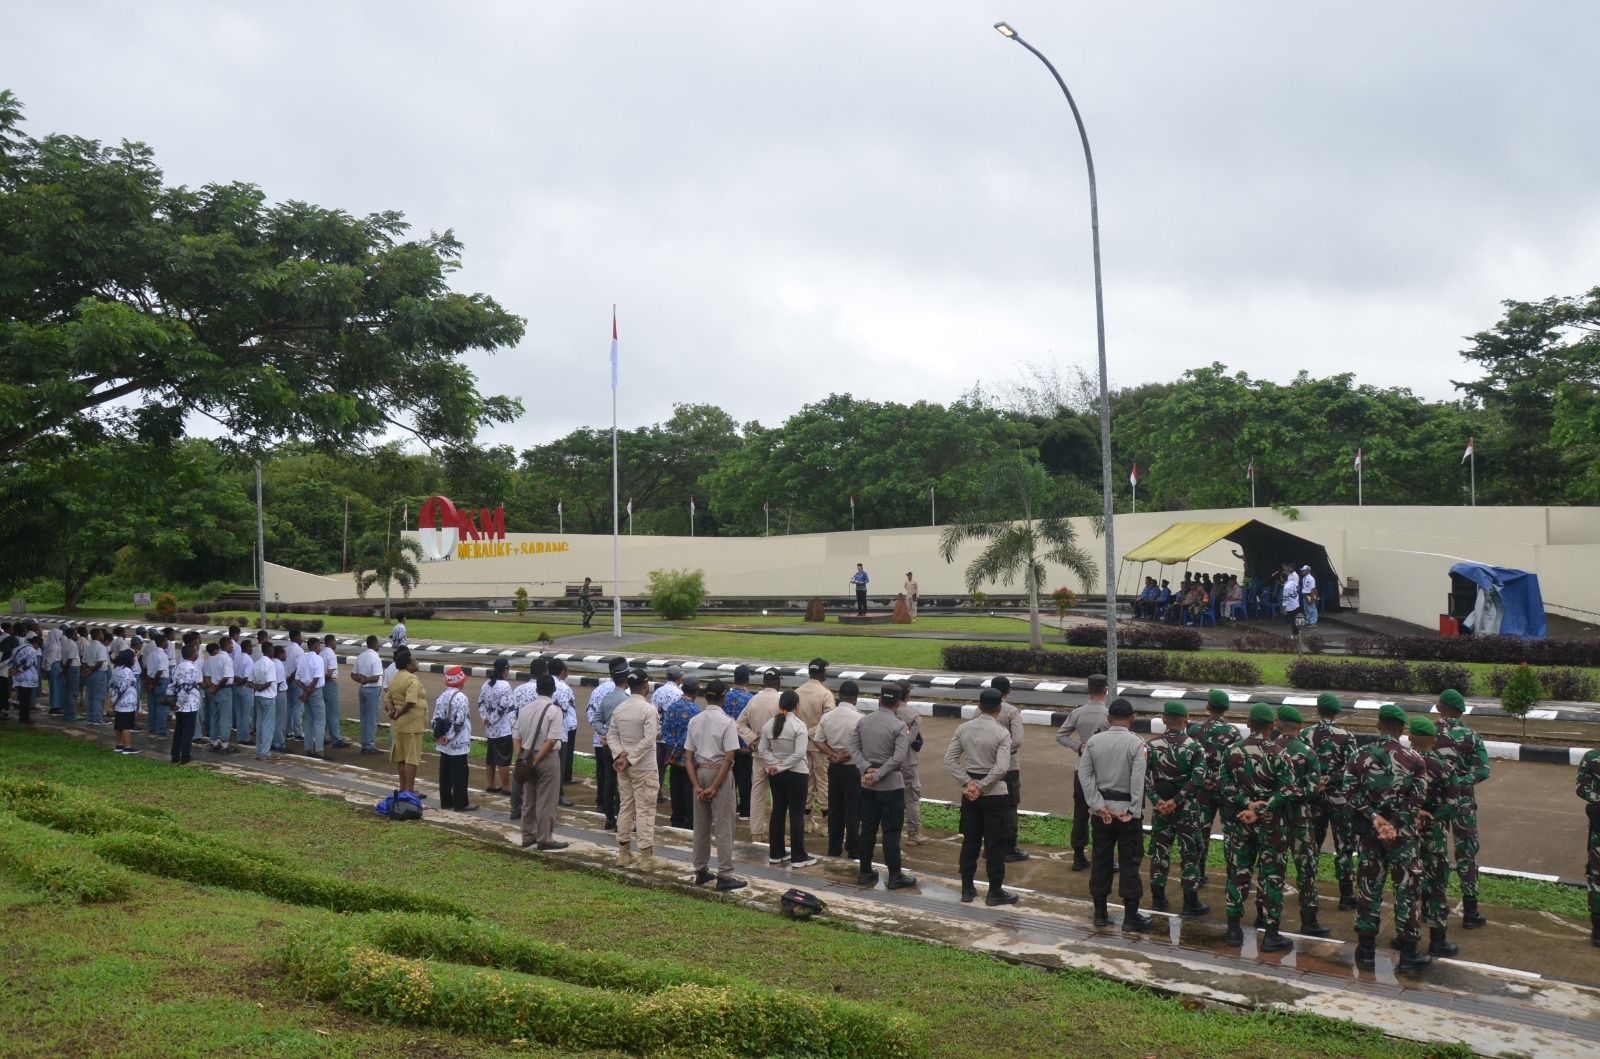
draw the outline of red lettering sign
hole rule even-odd
[[[506,535],[504,506],[479,509],[476,522],[470,509],[458,510],[449,498],[437,495],[426,498],[419,511],[419,529],[457,530],[461,538],[469,540],[492,539],[504,539]]]

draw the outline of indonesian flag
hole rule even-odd
[[[1464,463],[1474,455],[1474,439],[1469,436],[1469,442],[1465,449],[1460,462]]]
[[[849,505],[853,513],[856,507],[856,498],[854,494],[850,494],[849,499]]]
[[[1358,470],[1362,468],[1362,450],[1358,446],[1358,450],[1354,460],[1354,468]]]
[[[631,520],[633,514],[633,501],[631,495],[628,501],[626,511]]]
[[[1129,477],[1130,485],[1136,488],[1140,478],[1136,462],[1132,466]]]
[[[1254,465],[1252,457],[1247,466],[1246,475],[1248,479],[1253,479],[1255,475]]]
[[[764,500],[763,505],[763,509],[764,513],[769,513],[769,502]]]
[[[611,386],[614,392],[618,389],[618,363],[619,359],[618,344],[618,335],[615,304],[613,310],[613,332],[610,350]]]
[[[689,500],[689,507],[692,515],[695,512],[696,508],[695,498],[692,494]]]
[[[557,507],[558,515],[559,516],[563,515],[563,501],[560,499],[558,499]]]
[[[409,505],[407,501],[403,511],[403,530],[408,529],[409,521]]]

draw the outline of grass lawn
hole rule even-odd
[[[716,900],[623,884],[603,874],[553,867],[426,826],[393,825],[356,806],[144,759],[125,759],[51,732],[9,729],[0,771],[7,778],[45,778],[86,794],[168,811],[186,828],[260,851],[298,869],[395,886],[463,902],[483,920],[530,938],[560,940],[575,948],[678,959],[760,983],[894,1006],[926,1020],[933,1055],[1418,1056],[1440,1051],[1387,1040],[1368,1028],[1300,1015],[1191,1011],[1175,1001],[1080,972],[1046,973],[947,948],[821,924],[804,925]],[[302,996],[280,977],[269,957],[289,930],[332,920],[332,913],[239,891],[137,875],[134,895],[122,903],[79,906],[49,902],[0,874],[0,918],[9,941],[0,960],[8,987],[0,1023],[8,1056],[491,1056],[575,1054],[516,1041],[494,1042],[378,1021]]]
[[[897,639],[867,636],[845,638],[821,635],[766,635],[755,633],[686,632],[631,645],[626,651],[631,655],[652,655],[656,657],[758,659],[805,662],[816,656],[828,659],[836,670],[842,666],[855,665],[885,666],[904,669],[942,669],[941,650],[946,646],[975,644],[982,641],[919,639]]]

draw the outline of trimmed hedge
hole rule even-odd
[[[107,863],[77,842],[46,827],[7,812],[0,812],[0,868],[53,900],[75,903],[100,903],[124,900],[133,892],[133,876],[124,869]]]
[[[1234,639],[1231,645],[1232,650],[1243,653],[1295,653],[1296,649],[1294,640],[1286,635],[1256,630],[1248,632]]]
[[[1543,668],[1533,670],[1544,692],[1543,699],[1573,702],[1591,702],[1600,699],[1600,682],[1592,674],[1572,668]],[[1515,666],[1492,669],[1487,678],[1488,689],[1497,697],[1503,694],[1506,686],[1516,671]]]
[[[948,670],[971,672],[998,672],[1082,678],[1105,671],[1106,655],[1105,650],[1056,651],[990,646],[957,645],[944,648],[942,652],[943,667]],[[1208,656],[1187,657],[1155,652],[1119,651],[1119,679],[1184,681],[1193,683],[1256,684],[1261,682],[1260,668],[1248,660]]]
[[[1370,636],[1352,636],[1346,640],[1346,652],[1357,655],[1412,660],[1570,666],[1600,667],[1600,640],[1534,639],[1511,636],[1466,636],[1450,637],[1417,635],[1398,637]]]
[[[907,1059],[927,1055],[926,1033],[918,1020],[872,1006],[735,983],[715,985],[680,979],[648,992],[589,987],[567,977],[567,966],[550,967],[555,973],[531,979],[399,955],[364,941],[361,930],[341,924],[298,931],[287,938],[277,956],[284,978],[313,994],[379,1020],[414,1024],[501,1041],[530,1041],[575,1050],[615,1050],[635,1054],[692,1054],[705,1057],[786,1055]],[[502,931],[487,928],[478,936],[493,950],[516,942]],[[428,948],[434,959],[449,960],[454,947]],[[407,935],[422,943],[422,933]]]
[[[1300,658],[1290,664],[1286,672],[1290,686],[1301,689],[1315,689],[1384,693],[1438,693],[1450,687],[1469,694],[1473,686],[1472,674],[1466,667],[1452,664],[1427,663],[1414,666],[1398,661],[1377,662],[1339,661],[1321,658]]]
[[[468,919],[474,914],[463,905],[448,899],[362,882],[353,882],[297,870],[263,860],[253,853],[176,832],[165,834],[112,833],[96,839],[94,848],[102,857],[145,872],[195,883],[258,893],[293,904],[319,906],[344,913],[389,909],[417,911]]]
[[[318,633],[323,631],[325,624],[324,620],[319,618],[312,619],[268,619],[267,624],[268,628],[286,631],[293,631],[297,630],[303,633]]]
[[[1183,651],[1199,651],[1203,645],[1203,638],[1198,629],[1172,626],[1140,624],[1119,624],[1117,628],[1117,642],[1120,647]],[[1104,648],[1106,644],[1106,631],[1103,624],[1071,626],[1065,633],[1065,642],[1071,646]]]
[[[116,832],[155,833],[176,829],[176,822],[163,810],[129,804],[121,805],[47,781],[0,778],[0,807],[26,821],[58,831],[87,836],[92,836]]]

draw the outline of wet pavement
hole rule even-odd
[[[751,888],[724,897],[772,912],[782,891],[795,884],[822,897],[832,917],[1044,967],[1085,969],[1210,1005],[1241,1007],[1273,1005],[1360,1021],[1398,1035],[1441,1042],[1464,1039],[1480,1053],[1592,1056],[1600,1052],[1600,990],[1576,983],[1600,979],[1600,955],[1577,924],[1554,917],[1488,908],[1491,926],[1475,932],[1451,931],[1463,948],[1462,959],[1441,961],[1426,975],[1395,975],[1390,952],[1380,947],[1376,973],[1353,969],[1353,946],[1345,940],[1296,937],[1293,953],[1260,956],[1255,932],[1248,930],[1242,952],[1222,945],[1221,886],[1214,884],[1203,895],[1215,912],[1197,921],[1156,914],[1156,931],[1144,936],[1091,927],[1086,873],[1072,873],[1060,851],[1041,853],[1012,869],[1006,884],[1022,892],[1022,904],[999,908],[959,904],[954,868],[956,841],[944,838],[907,850],[907,867],[921,878],[916,889],[902,891],[857,887],[852,862],[826,859],[807,870],[767,866],[764,847],[740,841],[736,859]],[[205,758],[204,766],[246,780],[286,784],[369,807],[392,788],[386,759],[340,751],[329,762],[288,755],[257,763],[249,754]],[[592,809],[592,787],[568,787],[580,808],[563,812],[558,834],[574,845],[559,854],[534,854],[553,864],[572,863],[621,872],[659,886],[689,889],[688,834],[658,823],[657,858],[647,866],[617,866],[613,836],[598,830],[599,819]],[[424,822],[490,842],[517,844],[519,834],[502,796],[479,794],[482,774],[474,767],[471,786],[486,810],[472,815],[429,810]],[[435,803],[437,766],[428,760],[421,769],[420,791]],[[1324,912],[1338,937],[1350,938],[1349,913]],[[75,728],[69,734],[109,745],[111,733]]]

